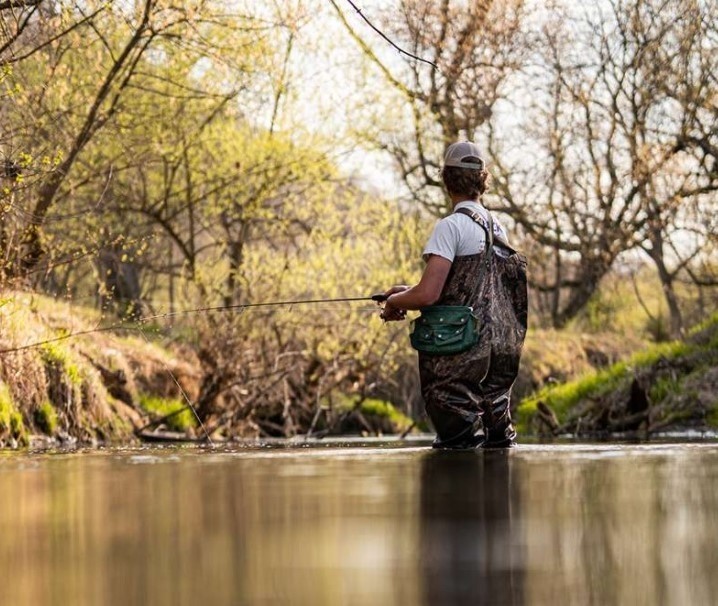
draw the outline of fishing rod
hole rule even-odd
[[[175,317],[181,315],[208,312],[237,310],[239,309],[263,307],[276,306],[292,306],[302,304],[315,304],[366,301],[385,302],[388,297],[382,293],[377,293],[370,296],[323,299],[315,299],[265,302],[245,304],[239,304],[204,307],[187,310],[183,310],[150,316],[141,318],[136,322],[146,322],[151,320]]]
[[[184,315],[213,312],[221,312],[251,308],[278,306],[290,306],[308,304],[317,304],[364,301],[385,302],[388,297],[382,293],[376,293],[370,296],[323,299],[311,299],[264,302],[202,307],[140,317],[131,324],[122,323],[70,333],[49,339],[17,347],[9,348],[0,350],[0,356],[5,354],[22,351],[76,337],[103,332],[120,330],[135,331],[145,334],[141,326],[151,321]]]

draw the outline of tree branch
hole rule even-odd
[[[354,3],[352,0],[346,0],[365,22],[377,33],[393,47],[401,53],[409,57],[432,66],[435,70],[439,70],[438,66],[431,61],[424,59],[401,48],[380,30],[375,26],[371,22]]]
[[[41,4],[45,0],[7,0],[3,2],[0,2],[0,11],[17,8],[25,8],[37,6]]]

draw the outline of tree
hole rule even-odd
[[[384,79],[401,94],[400,101],[406,105],[407,122],[401,122],[402,131],[367,133],[366,138],[371,144],[389,153],[395,162],[412,198],[436,215],[443,215],[449,207],[439,178],[440,161],[447,146],[460,139],[475,139],[481,128],[493,114],[496,104],[504,96],[503,86],[511,75],[519,69],[526,53],[522,23],[525,13],[524,0],[486,0],[468,3],[446,0],[401,0],[398,9],[386,10],[381,14],[381,23],[391,37],[413,55],[434,63],[435,69],[413,57],[402,54],[403,66],[384,60],[367,39],[370,34],[361,35],[337,0],[331,0],[336,13],[365,56],[380,72]]]
[[[553,325],[563,326],[586,305],[620,254],[638,246],[647,252],[659,271],[670,312],[673,335],[680,333],[682,322],[672,282],[676,273],[668,271],[665,244],[682,232],[680,217],[687,216],[680,207],[715,188],[715,176],[699,168],[703,162],[685,142],[696,134],[696,117],[707,109],[703,101],[710,86],[710,38],[705,31],[707,5],[689,0],[668,2],[612,0],[591,10],[572,12],[562,4],[544,26],[543,54],[536,58],[540,77],[531,81],[535,99],[520,126],[522,136],[532,135],[520,156],[514,154],[514,162],[499,135],[501,125],[491,124],[490,148],[498,171],[499,190],[512,216],[529,236],[547,250],[553,267],[536,286],[551,295]],[[667,92],[666,83],[693,79],[695,96],[682,102]]]
[[[21,92],[14,98],[13,119],[34,115],[36,120],[24,120],[22,128],[16,128],[12,146],[34,170],[33,187],[28,189],[19,212],[12,250],[1,251],[7,259],[6,274],[20,279],[31,274],[47,250],[45,231],[49,216],[66,191],[69,180],[83,158],[83,154],[102,132],[111,127],[121,129],[138,110],[132,103],[135,91],[143,91],[157,99],[182,91],[187,96],[212,96],[201,89],[181,90],[187,81],[182,72],[176,74],[162,70],[163,57],[185,56],[184,70],[224,68],[228,88],[237,83],[236,73],[247,68],[236,53],[246,47],[253,26],[241,15],[230,17],[220,4],[200,1],[182,6],[159,0],[146,0],[135,4],[84,3],[76,5],[58,5],[67,13],[84,15],[89,11],[94,17],[70,32],[60,23],[52,25],[66,34],[51,36],[40,52],[32,52],[32,63],[27,59],[29,74],[13,74]],[[55,147],[54,162],[44,165],[49,141]],[[217,53],[222,44],[234,46],[235,56]],[[222,93],[231,98],[236,91]]]

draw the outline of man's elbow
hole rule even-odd
[[[419,292],[418,303],[421,307],[425,307],[433,305],[437,303],[441,295],[441,292],[436,292],[432,290],[428,290]]]

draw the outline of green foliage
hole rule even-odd
[[[49,401],[45,401],[35,410],[34,419],[36,424],[41,431],[48,435],[53,435],[57,429],[58,419],[57,413],[54,407]]]
[[[74,362],[71,355],[65,347],[59,343],[46,343],[40,346],[41,354],[45,362],[56,365],[61,368],[71,385],[77,387],[82,384],[83,378],[79,365]]]
[[[152,413],[160,418],[170,415],[165,422],[169,429],[182,432],[186,431],[197,426],[196,418],[185,402],[178,398],[164,398],[141,393],[139,400],[140,406],[147,412]]]
[[[412,425],[412,420],[399,410],[397,410],[395,406],[389,402],[370,398],[363,401],[360,409],[363,414],[365,414],[387,419],[396,427],[400,430],[406,429]]]
[[[0,381],[0,441],[6,434],[25,446],[28,442],[27,433],[22,416],[17,410],[10,391],[8,387],[4,382]]]

